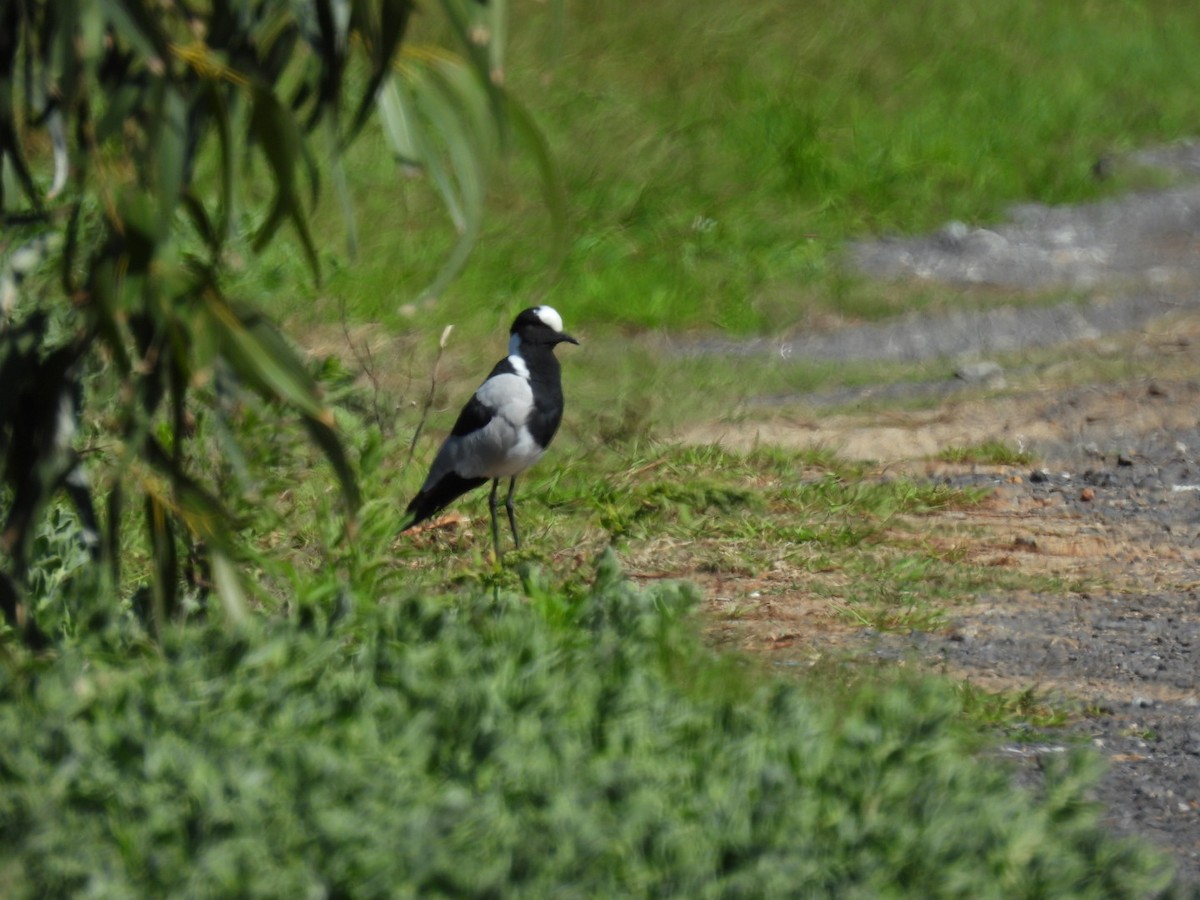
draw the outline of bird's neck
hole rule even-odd
[[[536,344],[521,343],[514,340],[510,345],[510,355],[519,356],[525,363],[529,371],[531,380],[546,382],[555,382],[559,379],[560,368],[552,346]]]

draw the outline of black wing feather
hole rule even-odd
[[[450,435],[460,437],[482,429],[491,421],[495,414],[495,410],[479,400],[476,392],[469,400],[460,413]],[[506,357],[495,365],[485,381],[501,374],[516,374],[516,370]]]
[[[474,394],[461,411],[451,432],[451,436],[461,437],[482,429],[492,420],[496,411],[480,401]]]

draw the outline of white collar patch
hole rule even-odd
[[[527,380],[528,380],[530,375],[528,367],[525,361],[519,354],[514,352],[509,355],[508,361],[514,370],[515,374]]]
[[[554,309],[547,305],[543,305],[536,308],[535,312],[542,322],[556,332],[561,333],[563,330],[563,322],[559,313]]]

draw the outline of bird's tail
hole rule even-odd
[[[442,477],[434,485],[422,490],[415,496],[406,509],[406,515],[410,517],[400,531],[405,531],[435,515],[460,496],[470,490],[487,482],[488,478],[464,478],[452,472]]]

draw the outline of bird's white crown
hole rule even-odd
[[[539,319],[546,325],[555,331],[561,333],[563,330],[563,322],[559,313],[554,309],[546,304],[536,307],[535,312]]]

